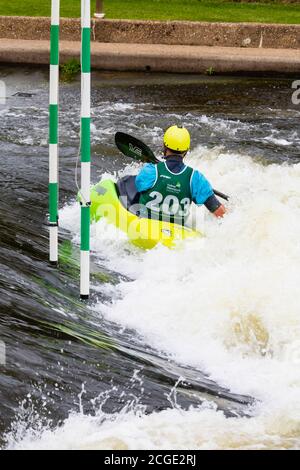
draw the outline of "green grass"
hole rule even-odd
[[[81,69],[80,62],[78,59],[73,58],[73,59],[68,60],[66,63],[61,65],[60,68],[60,79],[61,81],[69,83],[75,80]]]
[[[105,12],[107,18],[169,20],[217,21],[236,22],[258,22],[296,24],[300,24],[300,4],[283,4],[278,0],[271,0],[259,3],[236,3],[225,0],[104,0]],[[50,0],[0,0],[0,15],[50,16]],[[80,0],[61,0],[61,13],[63,17],[80,17]],[[93,11],[96,0],[92,0]]]

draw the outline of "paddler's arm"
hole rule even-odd
[[[191,186],[193,202],[194,202],[198,205],[204,204],[209,211],[219,218],[224,216],[226,212],[226,208],[220,202],[215,195],[212,187],[208,180],[199,171],[195,170],[192,176]]]
[[[138,174],[135,179],[135,185],[138,192],[141,193],[153,187],[156,181],[157,177],[157,169],[155,164],[149,163],[147,165],[146,163]]]
[[[214,194],[213,193],[204,203],[205,207],[218,218],[222,218],[225,214],[226,213],[226,209],[224,205],[220,203],[220,202]]]

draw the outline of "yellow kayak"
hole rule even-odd
[[[112,224],[127,234],[130,241],[135,245],[144,249],[151,249],[160,243],[170,248],[174,248],[178,242],[189,238],[193,238],[201,236],[200,232],[191,229],[177,224],[151,219],[139,217],[133,213],[129,212],[122,204],[119,199],[115,183],[111,180],[103,180],[91,188],[91,222],[96,222],[104,216],[108,223]]]

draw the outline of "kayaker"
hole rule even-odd
[[[203,174],[184,164],[183,160],[190,148],[190,135],[187,129],[174,125],[167,129],[164,136],[164,154],[165,160],[156,164],[151,163],[145,164],[135,179],[135,185],[139,194],[140,216],[144,217],[164,219],[174,222],[184,224],[189,215],[191,203],[193,202],[198,205],[204,204],[209,211],[213,213],[216,217],[223,217],[226,212],[224,205],[222,205],[215,195],[212,187]]]

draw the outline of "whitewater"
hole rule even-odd
[[[232,448],[236,449],[297,448],[300,442],[300,324],[299,317],[300,291],[298,285],[300,270],[300,196],[299,189],[300,165],[263,165],[246,156],[225,152],[220,148],[209,149],[199,146],[189,155],[187,163],[200,170],[219,188],[231,195],[227,216],[222,221],[216,220],[208,213],[203,218],[204,239],[188,241],[175,252],[162,247],[143,253],[129,245],[124,235],[102,221],[92,227],[92,250],[109,264],[113,264],[125,274],[134,276],[134,281],[121,283],[116,287],[112,302],[108,304],[98,303],[93,306],[99,315],[122,327],[133,329],[157,350],[166,353],[178,363],[200,368],[221,385],[229,388],[232,392],[251,395],[257,400],[250,417],[226,418],[222,412],[207,404],[184,411],[175,405],[170,409],[148,415],[137,404],[117,415],[108,415],[101,411],[94,417],[73,413],[60,428],[54,431],[46,430],[38,440],[29,437],[19,445],[23,448],[172,449]],[[74,242],[78,241],[79,225],[77,206],[71,203],[62,210],[61,219],[63,226],[73,232]],[[129,171],[137,170],[136,165],[130,165]]]
[[[171,123],[179,121],[191,129],[193,148],[186,158],[187,164],[199,169],[216,188],[230,196],[225,219],[217,220],[204,208],[196,208],[203,238],[187,241],[173,251],[161,246],[147,252],[130,245],[125,235],[102,220],[91,226],[92,263],[119,275],[112,281],[109,277],[101,283],[92,278],[93,301],[83,312],[96,331],[111,324],[112,331],[146,352],[149,348],[164,360],[190,370],[203,372],[212,380],[232,393],[254,397],[254,403],[242,413],[229,416],[212,400],[199,398],[199,404],[183,408],[177,401],[177,389],[185,378],[181,376],[167,398],[169,406],[149,411],[143,400],[144,383],[141,369],[120,374],[120,385],[137,384],[141,393],[124,398],[123,410],[114,411],[109,398],[118,392],[104,369],[106,391],[93,395],[90,401],[95,412],[87,411],[86,397],[94,382],[80,370],[76,376],[78,364],[73,358],[81,345],[65,338],[59,343],[45,342],[45,349],[39,349],[39,343],[45,340],[45,330],[33,322],[33,339],[39,330],[37,344],[30,338],[20,350],[20,356],[25,355],[31,370],[41,377],[41,396],[45,404],[17,408],[7,395],[5,404],[10,413],[9,425],[2,426],[6,449],[299,449],[300,443],[300,252],[299,129],[296,125],[300,114],[288,104],[289,84],[276,82],[226,81],[183,83],[181,78],[154,77],[151,85],[149,77],[125,77],[126,85],[118,85],[118,77],[94,78],[92,141],[94,165],[93,182],[109,177],[115,180],[126,174],[136,174],[141,166],[119,156],[113,146],[114,130],[124,130],[146,141],[159,155],[163,130]],[[71,318],[76,326],[83,309],[70,302],[71,295],[76,299],[78,279],[47,271],[47,232],[38,233],[42,223],[35,214],[36,206],[44,218],[48,198],[35,196],[46,191],[48,157],[46,128],[48,89],[47,79],[28,72],[31,79],[37,80],[37,94],[30,106],[25,106],[19,97],[12,98],[3,114],[3,124],[8,136],[2,147],[17,158],[5,159],[2,167],[6,180],[4,204],[12,204],[16,193],[19,197],[14,220],[21,220],[17,238],[12,238],[10,256],[3,250],[5,263],[18,266],[17,275],[11,273],[0,300],[4,302],[8,284],[12,286],[12,301],[5,303],[3,309],[12,304],[8,323],[12,321],[17,299],[19,312],[28,297],[28,285],[35,287],[39,302],[28,307],[30,320],[43,319],[46,313],[58,323]],[[78,110],[75,105],[76,84],[63,88],[62,104],[68,112],[62,113],[62,158],[64,162],[61,185],[63,206],[60,211],[60,228],[78,249],[80,232],[80,212],[75,197],[74,169],[78,150]],[[3,375],[2,389],[16,390],[22,383],[31,383],[21,397],[29,403],[37,387],[28,370],[12,370]],[[55,389],[59,369],[64,384],[51,401],[43,387],[53,363],[57,364],[53,379]],[[34,284],[37,274],[48,281],[55,277],[55,294]],[[74,401],[68,390],[69,384],[81,390]],[[50,406],[52,411],[47,425],[40,415]],[[25,230],[19,207],[30,221]],[[89,350],[80,350],[79,361],[83,362]],[[64,288],[68,296],[64,303],[58,295]],[[216,102],[216,114],[208,102],[213,96]],[[14,343],[14,330],[5,339]],[[17,388],[10,380],[17,375],[19,380]],[[268,104],[275,95],[277,108]],[[26,272],[20,279],[16,287],[12,282]],[[62,356],[69,345],[69,357]],[[9,241],[10,231],[3,232]],[[18,259],[29,264],[24,268]],[[12,187],[11,197],[8,188],[11,180]],[[31,277],[30,265],[36,269]],[[5,221],[11,205],[5,210]]]

